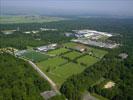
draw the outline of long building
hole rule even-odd
[[[56,42],[55,44],[45,45],[46,46],[37,47],[36,50],[41,51],[46,51],[44,52],[55,49],[57,46]]]
[[[113,43],[108,43],[97,41],[86,39],[75,39],[71,41],[73,42],[82,43],[83,44],[95,46],[106,48],[110,48],[111,49],[115,48],[119,46],[119,44]]]

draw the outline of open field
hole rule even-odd
[[[51,79],[57,83],[57,85],[62,85],[60,84],[64,78],[62,77],[61,76],[57,71],[57,73],[53,73],[53,71],[61,67],[60,65],[65,64],[63,63],[67,63],[67,60],[63,59],[60,57],[53,57],[55,58],[51,58],[47,60],[43,61],[39,63],[37,63],[37,64],[41,70],[47,74]],[[63,73],[65,70],[62,72]]]
[[[65,18],[58,17],[54,17],[40,16],[0,16],[0,24],[5,24],[10,23],[8,24],[15,23],[36,23],[49,22],[57,21],[66,20]]]
[[[89,50],[93,52],[96,57],[100,57],[101,59],[105,54],[109,53],[107,51],[95,48],[89,47]]]
[[[47,60],[40,62],[39,65],[44,66],[45,66],[44,69],[45,71],[49,66],[51,70],[52,69],[53,69],[66,62],[68,61],[60,57],[53,57],[55,58],[50,58]]]
[[[35,62],[39,62],[45,60],[49,58],[50,57],[46,55],[39,52],[33,51],[34,50],[30,50],[21,55],[22,56],[25,58]]]
[[[64,55],[62,56],[69,58],[71,60],[73,60],[78,57],[82,55],[81,53],[74,51],[71,52]]]
[[[93,55],[91,56],[88,54],[89,55],[84,55],[84,53],[81,53],[77,51],[68,49],[66,48],[57,48],[59,49],[52,50],[47,52],[48,55],[54,55],[53,57],[49,57],[46,55],[42,53],[34,51],[35,50],[30,49],[22,55],[24,57],[31,60],[36,62],[37,66],[49,77],[57,84],[58,88],[59,88],[64,81],[71,76],[75,74],[81,73],[84,69],[92,65],[98,61],[101,60]],[[85,52],[87,53],[92,52],[93,50],[93,54],[94,54],[99,57],[103,57],[107,52],[103,50],[95,48],[89,47],[84,45],[81,47],[86,46],[84,47],[89,49]],[[81,46],[82,44],[73,43],[69,42],[71,43],[65,43],[64,45],[68,47],[69,48],[74,48],[76,46]],[[77,62],[72,62],[75,60]],[[68,52],[69,51],[71,52]]]
[[[80,44],[71,42],[68,43],[63,44],[63,46],[70,48],[75,48],[77,46],[81,46],[79,45],[86,47],[88,50],[87,49],[88,53],[90,52],[94,52],[92,53],[97,57],[102,58],[105,54],[109,53],[108,52],[104,50],[91,47]]]
[[[82,63],[88,66],[92,65],[98,61],[98,59],[94,57],[87,55],[85,56],[84,56],[78,59],[77,60],[78,63]]]
[[[56,81],[57,86],[61,86],[62,83],[70,76],[75,74],[80,73],[85,69],[85,67],[78,64],[72,63],[72,62],[64,64],[64,65],[59,66],[60,64],[65,62],[66,61],[62,59],[63,61],[64,62],[59,62],[61,61],[61,59],[60,57],[57,61],[56,59],[58,58],[53,58],[53,61],[50,62],[54,62],[57,64],[48,63],[51,61],[46,60],[48,61],[41,62],[37,64],[41,70],[47,74],[55,83]],[[60,61],[59,60],[60,58]]]
[[[62,45],[69,48],[72,48],[78,45],[78,44],[73,42],[69,42]]]
[[[87,55],[83,56],[81,56],[85,54],[83,53],[81,53],[74,50],[72,50],[69,52],[68,53],[69,49],[63,48],[58,48],[60,49],[53,50],[48,52],[48,54],[54,55],[57,57],[50,58],[44,61],[42,61],[38,63],[37,64],[38,67],[45,73],[56,83],[59,88],[63,82],[69,77],[75,74],[81,73],[84,69],[92,65],[101,59],[98,58],[93,56]],[[85,46],[90,49],[87,49],[91,51],[93,50],[93,54],[94,53],[99,56],[103,57],[106,53],[105,53],[106,51],[94,48],[90,47],[92,48]],[[66,44],[68,48],[74,48],[72,47],[76,46],[81,44],[71,43],[66,43],[64,44],[66,47]],[[72,61],[74,60],[78,61],[75,63]],[[88,51],[86,52],[88,53]],[[63,54],[64,53],[66,54]]]
[[[68,51],[70,51],[68,49],[64,48],[58,48],[60,49],[53,50],[48,52],[48,54],[57,55],[59,55]]]

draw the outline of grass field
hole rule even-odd
[[[58,72],[56,73],[54,72],[53,74],[53,71],[59,68],[61,68],[61,66],[60,65],[68,62],[66,61],[68,60],[63,59],[60,57],[53,57],[55,58],[51,58],[47,60],[37,63],[37,64],[41,70],[47,74],[50,78],[56,82],[59,87],[64,79],[62,76],[61,78],[61,76]],[[62,74],[64,72],[63,70]]]
[[[93,52],[95,56],[101,58],[106,54],[108,53],[108,52],[104,50],[91,47],[87,46],[83,45],[88,48],[88,54],[91,50]],[[69,48],[74,48],[79,45],[80,45],[84,46],[81,44],[74,43],[72,42],[68,42],[70,43],[66,43],[62,45]]]
[[[0,24],[5,24],[10,23],[8,24],[15,23],[36,23],[49,22],[58,21],[65,20],[67,19],[59,17],[55,17],[41,16],[0,16]]]
[[[60,65],[68,61],[60,57],[53,57],[55,58],[50,58],[47,60],[40,62],[39,65],[44,66],[45,66],[44,69],[45,71],[49,66],[51,69]]]
[[[69,42],[62,45],[69,48],[72,48],[78,45],[78,44],[73,42]]]
[[[100,57],[101,59],[105,54],[109,53],[107,51],[95,48],[89,47],[89,50],[92,51],[94,52],[92,53],[94,53],[96,57]]]
[[[87,55],[85,56],[84,56],[80,58],[76,61],[78,61],[78,63],[82,63],[87,65],[88,66],[92,65],[98,61],[98,59],[94,57]]]
[[[48,54],[57,55],[59,55],[68,51],[70,51],[68,49],[64,48],[58,48],[60,49],[53,50],[48,52]]]
[[[83,56],[82,57],[83,53],[78,52],[74,50],[69,51],[71,52],[66,52],[70,50],[69,49],[63,48],[58,48],[60,49],[53,50],[48,52],[48,54],[54,55],[57,57],[49,58],[46,60],[42,61],[38,63],[36,63],[39,68],[45,73],[56,83],[59,88],[61,85],[66,79],[75,74],[81,73],[84,69],[92,65],[101,59],[88,55]],[[99,57],[103,57],[107,52],[103,50],[90,47],[86,46],[89,49],[87,50],[93,51],[93,53]],[[81,44],[73,43],[69,42],[71,43],[66,43],[63,45],[69,47],[67,48],[72,48],[78,45],[79,45]],[[78,61],[75,64],[73,61],[74,59]],[[90,51],[85,52],[87,53]],[[70,60],[66,59],[69,58]],[[83,63],[84,65],[80,64]],[[66,54],[63,54],[64,53]]]
[[[37,62],[38,62],[48,59],[49,56],[46,55],[39,52],[33,51],[34,50],[30,50],[25,53],[21,55],[23,56],[23,57],[30,60]]]
[[[78,52],[74,51],[71,52],[64,55],[62,56],[69,58],[71,60],[75,59],[77,57],[81,56],[82,54]]]
[[[44,61],[37,64],[43,72],[45,72],[55,83],[56,81],[57,86],[58,86],[60,87],[63,82],[69,77],[72,75],[80,73],[85,69],[85,67],[78,64],[72,63],[72,62],[64,64],[65,65],[59,66],[59,65],[65,62],[65,60],[61,58],[56,58],[58,57],[54,58],[53,59],[52,61],[50,60]],[[55,62],[57,64],[52,64],[52,62]],[[48,69],[50,68],[50,69],[48,72],[47,69]],[[64,62],[59,62],[62,60]],[[59,60],[56,60],[57,59]]]

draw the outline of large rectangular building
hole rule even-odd
[[[46,51],[44,52],[55,49],[57,46],[56,42],[55,44],[52,44],[39,47],[35,48],[39,51]]]

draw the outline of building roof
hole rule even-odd
[[[125,53],[121,53],[120,55],[119,53],[119,57],[123,58],[121,59],[126,59],[128,56],[129,55]]]

